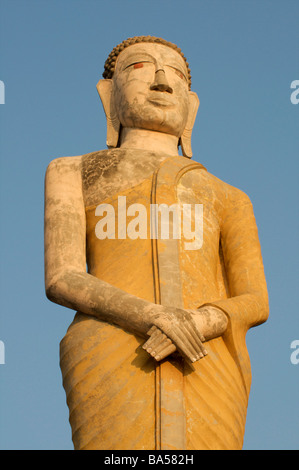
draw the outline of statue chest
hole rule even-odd
[[[209,198],[209,190],[198,184],[198,177],[201,171],[198,167],[197,174],[184,174],[176,181],[169,172],[161,174],[160,169],[138,184],[86,208],[87,258],[88,269],[90,273],[134,295],[153,301],[164,303],[176,302],[189,308],[194,308],[207,299],[226,296],[222,274],[221,258],[219,250],[220,242],[219,216],[214,198]]]

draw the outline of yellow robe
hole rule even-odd
[[[251,379],[250,363],[244,337],[248,329],[265,321],[268,315],[268,296],[258,235],[251,203],[243,192],[219,180],[198,163],[191,163],[181,156],[165,160],[156,172],[137,186],[98,203],[108,203],[114,206],[117,220],[118,196],[126,196],[127,206],[137,202],[148,208],[150,204],[196,203],[203,204],[203,244],[199,250],[184,250],[184,240],[120,239],[99,240],[94,231],[99,218],[94,215],[96,206],[86,207],[87,241],[87,257],[89,273],[129,293],[153,302],[194,309],[204,305],[213,305],[223,310],[230,321],[225,335],[205,343],[209,355],[191,365],[175,354],[158,364],[141,348],[144,339],[88,315],[77,313],[60,345],[60,362],[70,415],[74,449],[134,450],[177,449],[242,449]]]

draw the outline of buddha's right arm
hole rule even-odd
[[[53,160],[48,167],[46,174],[45,186],[45,284],[47,297],[52,301],[60,305],[94,316],[103,321],[117,325],[126,330],[147,337],[147,333],[154,324],[168,335],[182,353],[192,360],[198,356],[202,347],[199,334],[194,331],[191,315],[187,312],[176,309],[168,309],[132,295],[87,273],[86,268],[86,230],[85,209],[82,189],[81,168],[81,157],[67,157]],[[192,334],[193,339],[189,339]]]
[[[81,168],[81,157],[69,157],[53,160],[46,171],[45,188],[45,281],[47,297],[52,301],[66,307],[91,315],[145,335],[152,325],[148,322],[150,310],[155,305],[131,295],[91,275],[86,272],[86,230],[85,209],[82,191]]]

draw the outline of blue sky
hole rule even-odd
[[[291,103],[291,82],[299,79],[298,51],[299,41],[298,0],[127,0],[50,0],[0,0],[0,79],[5,85],[5,104],[0,106],[0,205],[1,295],[0,340],[5,344],[5,364],[0,366],[0,449],[73,449],[59,365],[59,343],[73,317],[73,312],[49,302],[45,297],[43,279],[43,207],[44,175],[48,163],[55,157],[78,155],[105,148],[106,128],[103,110],[96,90],[96,83],[101,77],[104,62],[111,49],[125,38],[137,35],[161,36],[179,45],[191,64],[192,89],[198,93],[201,103],[193,134],[194,159],[204,164],[211,173],[246,192],[252,200],[258,225],[270,300],[270,316],[267,323],[250,331],[247,337],[253,376],[244,444],[244,449],[299,449],[299,365],[292,365],[290,343],[299,339],[298,300],[298,156],[298,106]]]

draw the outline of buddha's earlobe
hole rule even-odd
[[[180,140],[183,156],[188,158],[192,158],[191,136],[197,112],[199,105],[199,99],[196,93],[189,91],[189,112],[187,122],[184,130]]]
[[[97,83],[97,88],[104,110],[106,116],[107,124],[107,134],[106,143],[108,148],[113,148],[117,147],[118,142],[119,138],[120,126],[120,122],[117,115],[114,104],[112,89],[113,88],[113,84],[111,79],[102,79]]]

